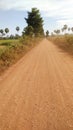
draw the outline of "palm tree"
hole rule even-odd
[[[4,33],[3,29],[0,29],[0,33],[2,34],[2,37]]]
[[[7,28],[5,28],[5,32],[6,34],[9,33],[9,29]]]
[[[17,26],[16,29],[17,32],[19,32],[20,28],[21,27]],[[17,40],[19,37],[19,36],[20,35],[16,34],[15,38],[16,37]]]
[[[66,24],[63,26],[63,29],[65,30],[65,34],[68,27]]]
[[[46,33],[46,37],[50,36],[49,35],[49,31],[47,29]]]
[[[20,28],[18,25],[16,28],[17,33],[18,31],[19,33]]]
[[[73,26],[71,29],[73,33]]]

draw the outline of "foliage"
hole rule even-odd
[[[0,33],[3,35],[4,32],[3,29],[0,29]]]
[[[73,35],[62,35],[64,36],[60,36],[50,37],[49,40],[50,40],[56,45],[65,51],[72,55],[73,55]]]
[[[25,28],[24,29],[23,36],[24,34],[29,36],[33,36],[33,31],[34,31],[32,26],[28,26]]]
[[[17,33],[18,31],[19,33],[20,28],[18,25],[16,28]]]
[[[73,33],[73,26],[71,29]]]
[[[67,30],[68,25],[67,27],[66,23],[63,28],[65,30]]]
[[[58,34],[56,35],[60,34],[60,30],[58,29],[53,31],[55,32],[54,33]]]
[[[39,39],[38,41],[38,38],[33,38],[24,36],[26,37],[23,38],[18,39],[20,40],[13,40],[9,39],[8,41],[8,39],[4,40],[0,40],[0,46],[4,46],[2,47],[4,48],[0,49],[0,74],[5,70],[12,64],[14,63],[21,58],[24,54],[38,43],[40,42],[36,42],[41,40]]]
[[[5,33],[9,33],[9,29],[7,28],[5,28]]]
[[[26,22],[27,22],[27,26],[24,31],[25,31],[25,35],[26,33],[27,35],[33,33],[34,35],[35,36],[44,35],[43,24],[43,20],[38,9],[36,8],[32,8],[31,12],[28,12],[28,18],[25,18]],[[31,29],[30,30],[30,28],[31,28]]]
[[[47,29],[46,33],[46,37],[50,36],[49,35],[49,31]]]

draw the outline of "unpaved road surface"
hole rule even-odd
[[[73,59],[71,58],[65,53],[50,42],[45,39],[43,41],[29,52],[17,63],[7,70],[4,75],[0,77],[0,130],[73,130]]]

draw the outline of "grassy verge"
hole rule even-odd
[[[7,40],[1,41],[0,42],[0,47],[1,45],[0,52],[0,75],[10,66],[15,63],[16,63],[16,61],[20,59],[26,52],[32,48],[37,44],[39,43],[40,39],[37,38],[33,39],[27,37],[24,39],[22,38],[17,41],[18,40],[10,41],[12,40],[6,41]]]
[[[58,36],[50,37],[49,40],[50,40],[56,45],[63,50],[73,56],[73,35],[66,35],[64,36]]]

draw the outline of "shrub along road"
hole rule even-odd
[[[17,63],[11,67],[7,71],[4,75],[0,77],[0,130],[73,130],[73,59],[71,58],[65,53],[50,42],[48,40],[44,39],[39,45],[34,48],[29,52]]]

